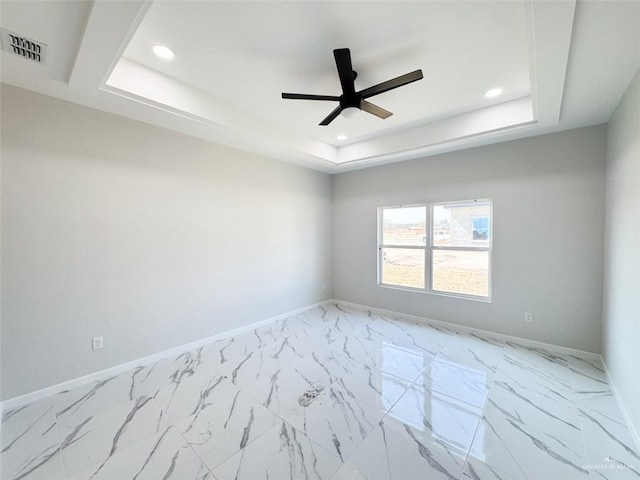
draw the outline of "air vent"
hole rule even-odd
[[[2,40],[2,47],[3,51],[15,54],[27,59],[44,64],[46,57],[46,44],[41,43],[36,41],[2,29],[0,29],[0,32]]]

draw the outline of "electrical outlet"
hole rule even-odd
[[[93,337],[92,340],[92,348],[93,350],[97,350],[102,349],[104,345],[102,336],[98,336],[100,337]]]
[[[529,312],[528,311],[525,315],[524,321],[527,323],[532,323],[533,321],[533,314]]]

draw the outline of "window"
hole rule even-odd
[[[425,275],[427,208],[425,204],[420,206],[380,208],[380,214],[381,231],[380,235],[379,262],[381,267],[379,271],[379,283],[391,285],[425,289]]]
[[[490,200],[475,200],[471,201],[424,205],[379,208],[379,285],[483,299],[490,299],[490,259],[492,239],[492,205]]]

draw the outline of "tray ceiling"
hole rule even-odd
[[[631,2],[519,1],[448,2],[352,1],[277,1],[130,1],[124,2],[2,2],[2,28],[47,44],[47,66],[33,65],[16,56],[2,52],[2,81],[171,129],[330,172],[407,159],[461,148],[605,121],[640,64],[639,6]],[[395,114],[385,120],[364,113],[354,118],[339,117],[327,127],[317,125],[337,104],[280,99],[281,91],[330,95],[341,94],[332,49],[349,47],[357,75],[356,88],[361,89],[420,68],[425,79],[375,97],[375,103]],[[171,61],[157,57],[151,48],[158,44],[170,47],[176,55]],[[602,61],[614,69],[615,80],[601,80]],[[487,98],[484,93],[498,86],[504,91],[499,97]],[[599,79],[602,92],[589,87]],[[584,53],[597,45],[593,59]],[[563,105],[563,98],[571,98],[571,104]],[[617,52],[612,60],[609,48]]]

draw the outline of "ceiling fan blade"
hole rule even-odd
[[[422,70],[417,70],[379,84],[365,89],[357,93],[364,99],[408,84],[422,79],[423,77]]]
[[[361,110],[363,110],[380,118],[385,119],[393,115],[393,113],[380,107],[369,102],[363,99],[360,103]]]
[[[347,48],[333,50],[334,56],[343,92],[346,95],[355,94],[354,75],[351,59],[350,52],[351,51]]]
[[[334,101],[339,101],[341,97],[337,96],[320,95],[308,94],[286,93],[282,92],[282,99],[288,99],[311,100]]]
[[[323,126],[327,126],[328,125],[337,117],[338,117],[342,110],[342,106],[338,106],[324,119],[322,121],[319,125]]]

